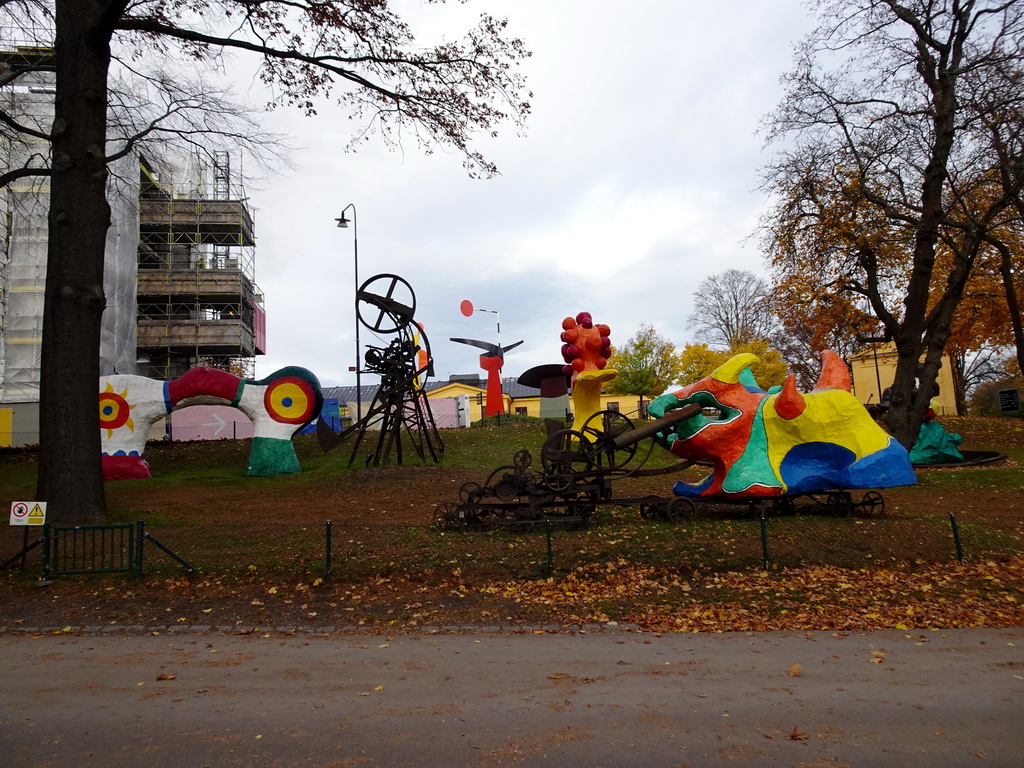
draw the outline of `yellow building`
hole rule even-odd
[[[456,376],[445,382],[427,382],[427,400],[454,399],[465,395],[468,408],[468,422],[473,423],[481,420],[486,406],[486,381],[483,377],[467,376]],[[519,385],[516,378],[503,378],[502,383],[503,396],[506,414],[539,418],[541,401],[539,389]],[[601,409],[618,411],[632,420],[645,418],[650,398],[640,398],[634,395],[621,395],[601,394]],[[338,399],[343,415],[351,417],[355,415],[355,387],[324,387],[324,397]],[[362,386],[363,413],[368,411],[377,390],[376,385]]]
[[[486,402],[486,382],[481,380],[477,386],[463,379],[442,383],[428,390],[427,398],[431,399],[456,397],[462,395],[468,395],[471,422],[482,420]],[[515,378],[505,378],[501,381],[506,414],[540,418],[540,408],[541,400],[539,390],[520,385]],[[650,398],[642,399],[634,395],[615,395],[601,393],[601,409],[617,411],[631,419],[645,418]],[[572,405],[570,398],[570,410]]]
[[[881,394],[886,388],[891,386],[894,379],[898,357],[894,344],[873,344],[867,349],[850,356],[849,361],[852,373],[853,393],[865,405],[878,404],[881,399]],[[937,380],[941,393],[934,399],[936,415],[957,415],[952,363],[948,356],[943,356]]]

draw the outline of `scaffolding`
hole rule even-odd
[[[191,168],[170,172],[178,178],[168,182],[145,157],[140,162],[137,337],[139,373],[155,378],[171,379],[198,365],[223,369],[247,378],[254,377],[255,356],[264,352],[264,313],[261,295],[254,278],[255,242],[253,218],[244,196],[231,197],[242,190],[232,179],[228,152],[215,152],[211,163],[196,161]]]
[[[167,169],[165,181],[147,158],[128,154],[111,165],[107,196],[111,206],[111,225],[107,231],[104,262],[104,292],[106,300],[100,345],[100,374],[138,374],[169,380],[200,364],[220,368],[251,379],[254,375],[254,357],[265,350],[265,316],[254,274],[254,223],[241,186],[232,174],[229,153],[213,152],[209,161],[191,160],[187,168]],[[49,178],[29,176],[0,189],[0,445],[38,441],[41,349],[48,232]],[[52,29],[38,28],[13,15],[0,24],[0,109],[44,134],[53,122],[54,87]],[[0,141],[0,169],[47,165],[50,146],[30,134],[7,133]]]

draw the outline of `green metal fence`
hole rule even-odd
[[[130,573],[138,577],[142,577],[144,565],[144,545],[147,541],[157,547],[188,570],[196,570],[193,566],[146,531],[143,520],[133,524],[125,524],[66,527],[43,525],[38,539],[31,541],[25,540],[21,549],[16,554],[0,564],[0,572],[20,560],[24,563],[28,552],[39,547],[42,552],[41,580],[47,581],[55,576],[93,574]]]
[[[835,518],[820,516],[746,517],[679,522],[674,525],[646,522],[628,510],[604,515],[583,529],[541,524],[529,529],[499,529],[476,532],[440,530],[430,525],[323,523],[147,523],[78,527],[41,526],[42,530],[0,531],[0,571],[21,561],[22,569],[35,568],[42,552],[42,579],[68,574],[130,573],[140,578],[144,571],[169,576],[181,568],[208,574],[285,573],[350,580],[406,573],[459,572],[466,579],[486,580],[558,575],[610,561],[717,572],[757,567],[795,567],[818,565],[857,568],[912,561],[934,562],[1019,552],[1023,545],[1019,533],[992,530],[969,519],[917,518]]]
[[[131,524],[118,525],[101,525],[77,527],[50,527],[48,539],[44,543],[44,563],[48,563],[51,575],[64,575],[132,572],[136,571],[136,526]],[[45,556],[47,545],[49,549],[49,558]]]

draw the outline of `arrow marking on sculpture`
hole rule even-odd
[[[220,434],[220,433],[226,425],[228,423],[216,413],[211,414],[216,421],[212,423],[205,423],[201,426],[206,426],[217,427],[214,433],[215,436]]]

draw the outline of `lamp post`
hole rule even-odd
[[[351,209],[352,213],[354,260],[354,277],[355,281],[354,290],[355,344],[356,360],[355,373],[356,371],[357,421],[361,421],[361,406],[362,402],[361,389],[361,350],[359,326],[358,303],[359,277],[357,212],[354,203],[349,203],[342,211],[340,217],[336,219],[338,228],[348,228],[349,222],[344,213]]]

